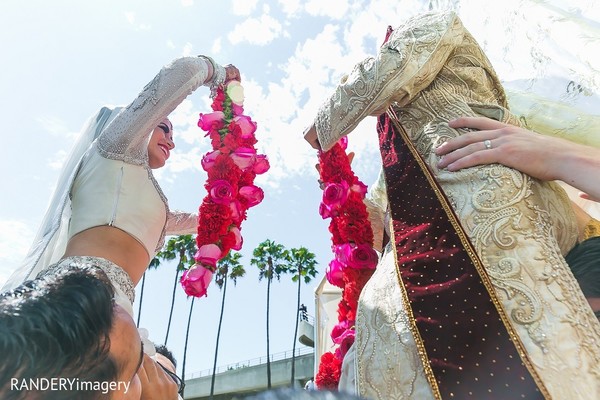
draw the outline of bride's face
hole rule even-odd
[[[173,130],[171,122],[166,117],[154,130],[148,144],[148,161],[150,168],[154,169],[163,167],[170,156],[170,152],[175,146],[173,139]]]

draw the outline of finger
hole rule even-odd
[[[158,367],[156,363],[152,358],[145,354],[144,355],[144,359],[142,364],[142,368],[143,368],[148,379],[149,380],[154,380],[158,375],[157,367]]]
[[[449,126],[453,128],[465,128],[481,130],[491,130],[503,128],[507,124],[489,118],[483,117],[462,117],[455,119],[448,122]]]
[[[142,364],[137,373],[139,379],[142,386],[143,387],[148,384],[150,380],[147,373],[143,363]]]
[[[467,168],[476,166],[489,164],[497,162],[497,158],[496,153],[499,149],[491,149],[484,151],[477,151],[460,158],[453,162],[449,163],[446,167],[447,170],[452,172]]]
[[[482,144],[486,140],[491,140],[495,139],[500,135],[500,131],[496,130],[489,131],[469,132],[457,137],[451,139],[442,144],[437,148],[435,150],[435,154],[440,155],[445,155],[449,153],[473,144]],[[471,151],[476,151],[473,147]],[[480,145],[478,149],[482,149]]]
[[[481,151],[485,149],[485,147],[481,141],[466,145],[448,153],[443,156],[438,163],[438,168],[445,168],[449,165],[476,152]]]
[[[350,152],[349,154],[348,152],[348,160],[350,164],[351,164],[355,156],[355,153],[354,152]]]

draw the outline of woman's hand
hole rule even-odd
[[[453,128],[464,128],[477,129],[478,131],[466,133],[458,137],[450,139],[435,150],[435,154],[443,156],[438,164],[438,168],[445,168],[452,171],[483,164],[498,163],[514,168],[542,180],[550,180],[558,178],[556,158],[564,144],[564,140],[541,135],[516,126],[506,124],[484,117],[462,117],[449,122],[449,126]]]
[[[597,178],[600,174],[600,149],[572,142],[564,139],[538,134],[525,129],[482,117],[464,117],[448,122],[451,128],[467,128],[480,130],[475,132],[469,132],[448,141],[435,150],[436,155],[443,156],[437,166],[452,171],[483,164],[498,163],[518,170],[531,176],[543,180],[560,180],[584,192],[580,196],[588,200],[600,201],[600,183]]]
[[[226,73],[225,82],[226,83],[233,80],[240,81],[241,81],[241,77],[238,68],[231,64],[229,64],[225,66]]]

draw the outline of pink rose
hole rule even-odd
[[[191,269],[184,271],[180,279],[180,283],[183,287],[185,292],[188,296],[201,297],[207,295],[207,289],[212,279],[213,272],[201,265],[194,265]]]
[[[328,207],[330,211],[336,210],[344,204],[348,197],[349,188],[348,184],[343,180],[341,184],[335,183],[329,183],[323,191],[323,195],[322,200],[323,204]]]
[[[252,137],[256,131],[257,125],[251,118],[245,115],[239,115],[235,117],[234,116],[233,121],[241,128],[241,137],[245,139]]]
[[[335,255],[336,260],[338,260],[343,266],[347,266],[351,257],[351,254],[354,246],[348,243],[345,243],[345,244],[333,246],[333,251]]]
[[[198,250],[194,256],[194,258],[198,264],[202,264],[207,265],[211,267],[216,267],[216,263],[221,257],[222,253],[220,248],[215,244],[207,244],[201,246]]]
[[[340,288],[344,288],[343,273],[343,269],[344,265],[337,260],[333,259],[326,268],[326,278],[329,283]]]
[[[339,343],[338,342],[339,346],[335,351],[336,357],[343,359],[346,354],[355,341],[355,331],[353,330],[348,330],[347,333],[342,336]]]
[[[242,105],[238,105],[238,104],[233,103],[231,104],[232,108],[232,114],[235,116],[242,115],[244,111],[244,109]]]
[[[230,204],[231,213],[231,217],[233,222],[238,224],[241,222],[243,210],[242,209],[241,203],[237,200],[232,200]]]
[[[215,180],[212,184],[209,192],[212,200],[217,204],[229,204],[233,196],[233,189],[229,182],[225,180]]]
[[[338,214],[337,213],[337,212],[332,213],[329,208],[324,203],[320,203],[319,208],[319,213],[323,219],[331,218],[332,217]]]
[[[230,156],[234,162],[240,169],[245,170],[253,165],[256,159],[256,151],[251,148],[242,147],[238,147],[234,152],[230,154]]]
[[[346,265],[351,268],[358,269],[375,269],[378,262],[378,256],[376,252],[369,244],[364,244],[354,245],[350,252]]]
[[[334,326],[331,333],[331,337],[334,343],[339,344],[346,336],[354,333],[353,331],[354,321],[343,320]]]
[[[201,114],[198,122],[198,126],[204,131],[208,131],[212,128],[221,129],[224,125],[223,118],[224,120],[224,113],[221,111],[217,111],[207,114]]]
[[[338,142],[344,151],[345,149],[346,151],[348,144],[348,140],[347,136],[343,136]]]
[[[253,172],[257,174],[257,175],[262,174],[268,171],[270,167],[270,165],[267,156],[263,154],[258,154],[257,153],[255,162],[253,166]]]
[[[229,229],[230,231],[234,233],[236,240],[235,244],[232,247],[233,250],[241,250],[243,244],[243,240],[240,229],[239,228],[234,226]]]
[[[352,185],[350,189],[350,190],[359,193],[363,198],[366,194],[368,189],[366,185],[363,183],[359,181],[357,183]]]
[[[244,186],[239,189],[239,194],[247,200],[248,207],[252,207],[258,204],[262,201],[264,197],[264,193],[262,189],[254,185],[250,185],[248,186]]]
[[[201,161],[202,168],[206,171],[207,171],[214,166],[216,158],[221,154],[219,150],[215,150],[204,155]]]

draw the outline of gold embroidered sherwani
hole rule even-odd
[[[483,267],[483,281],[489,283],[489,293],[517,350],[544,398],[561,399],[600,399],[600,325],[582,294],[563,257],[578,239],[575,221],[567,196],[557,185],[538,181],[510,168],[495,164],[451,172],[438,169],[434,149],[447,139],[462,134],[446,124],[455,117],[483,115],[516,125],[519,121],[508,112],[504,91],[488,59],[454,13],[419,15],[394,31],[375,57],[362,60],[321,107],[315,121],[318,139],[323,149],[327,150],[341,137],[351,132],[364,117],[391,111],[405,135],[405,141],[419,154],[432,178],[439,184],[450,207]],[[356,322],[357,333],[353,351],[355,379],[350,381],[361,396],[377,399],[424,399],[441,397],[429,368],[427,354],[420,350],[408,299],[404,290],[396,254],[388,247],[375,273],[362,292]]]

